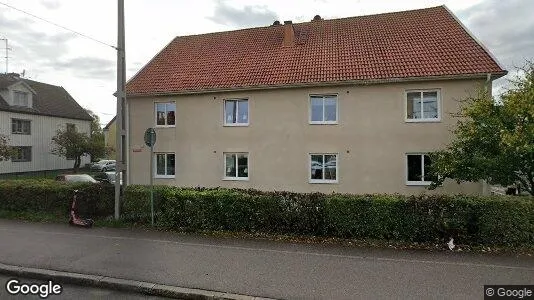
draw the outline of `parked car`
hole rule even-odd
[[[94,178],[87,174],[64,174],[56,176],[55,180],[57,181],[72,182],[80,182],[95,183],[99,183]]]
[[[94,179],[100,182],[104,183],[115,184],[116,175],[115,172],[101,172],[94,175],[93,174]],[[122,177],[120,180],[120,184],[122,185]]]
[[[97,162],[92,164],[91,166],[91,170],[97,170],[101,172],[111,171],[116,169],[116,161],[114,160],[101,160]]]

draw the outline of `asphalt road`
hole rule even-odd
[[[58,295],[50,295],[47,299],[55,300],[72,299],[84,300],[101,299],[121,299],[144,300],[151,300],[168,299],[159,297],[145,295],[139,294],[122,292],[118,291],[96,288],[62,284],[62,292]],[[24,295],[20,294],[16,295],[12,295],[7,292],[6,287],[7,282],[14,277],[9,277],[0,275],[0,299],[12,300],[21,299],[43,299],[36,295]],[[40,284],[48,282],[40,280],[17,278],[21,284],[31,284],[35,283]]]
[[[390,299],[423,298],[460,299],[482,299],[484,284],[534,284],[534,258],[524,257],[466,254],[462,253],[365,249],[325,245],[307,245],[265,241],[210,238],[199,236],[124,229],[79,229],[60,224],[39,224],[0,220],[0,262],[6,264],[116,277],[178,286],[284,299]]]

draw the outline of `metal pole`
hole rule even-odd
[[[117,107],[116,128],[117,132],[116,145],[116,170],[115,193],[115,207],[114,216],[116,220],[120,218],[120,204],[121,188],[120,180],[122,175],[123,182],[127,181],[124,170],[125,168],[124,154],[125,130],[124,122],[125,86],[125,40],[124,17],[124,0],[118,0],[118,28],[117,51]]]
[[[154,159],[153,156],[153,144],[150,148],[150,173],[149,171],[150,177],[150,191],[151,211],[151,225],[154,226],[154,209],[153,190],[153,171],[154,173],[153,164]]]

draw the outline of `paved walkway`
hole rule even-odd
[[[108,276],[185,287],[283,299],[344,299],[397,298],[443,298],[466,299],[483,298],[483,284],[534,284],[534,258],[524,257],[464,254],[448,252],[402,251],[351,248],[327,245],[303,245],[269,241],[226,239],[137,230],[100,228],[88,229],[75,228],[60,224],[39,224],[0,220],[0,263],[30,267]]]

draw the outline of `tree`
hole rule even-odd
[[[431,188],[441,185],[446,178],[454,179],[458,182],[486,180],[491,184],[499,184],[505,186],[513,184],[518,184],[534,196],[534,63],[528,63],[517,78],[511,81],[511,87],[501,95],[501,101],[496,101],[486,89],[481,89],[475,97],[470,97],[464,101],[461,107],[457,125],[453,131],[454,136],[453,140],[445,149],[430,154],[432,163],[431,172],[438,177],[432,183]]]
[[[90,139],[88,145],[87,153],[91,156],[91,160],[95,160],[104,157],[108,154],[109,150],[105,145],[105,140],[103,131],[100,125],[100,117],[90,110],[86,110],[91,117],[92,117]]]
[[[81,162],[81,157],[88,154],[90,139],[88,135],[84,133],[78,132],[76,128],[72,129],[57,129],[56,134],[52,139],[52,153],[56,155],[64,157],[68,159],[74,159],[74,171],[77,172],[80,166]]]
[[[8,145],[8,139],[6,136],[2,135],[0,135],[0,161],[2,161],[10,159],[13,151],[12,152],[12,147]]]

